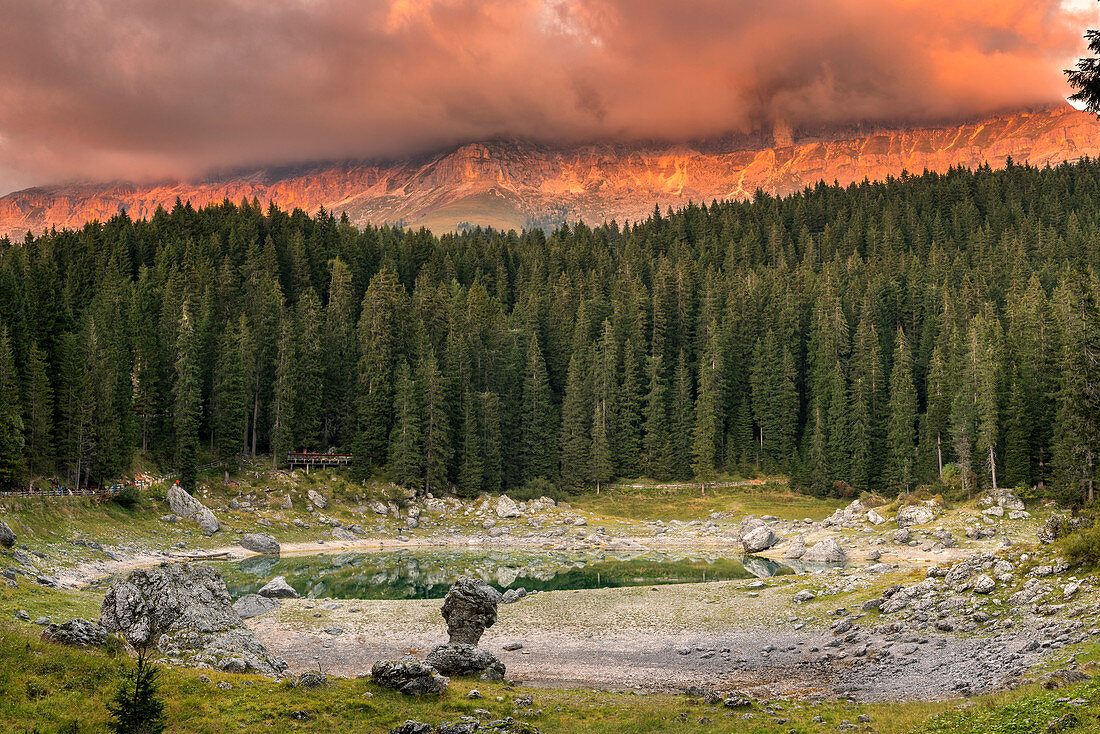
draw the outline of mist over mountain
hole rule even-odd
[[[318,163],[237,171],[190,181],[82,183],[30,188],[0,198],[0,233],[16,237],[54,227],[78,228],[91,219],[104,220],[124,210],[133,218],[150,217],[158,207],[171,208],[178,198],[197,207],[210,202],[247,199],[315,213],[319,208],[346,213],[354,224],[424,226],[438,232],[476,225],[500,228],[551,227],[566,221],[637,221],[659,207],[751,197],[756,190],[783,195],[823,181],[843,184],[957,166],[1003,165],[1007,157],[1039,167],[1100,155],[1100,122],[1092,115],[1061,105],[1008,112],[960,123],[918,126],[851,125],[804,130],[782,124],[757,135],[738,134],[688,143],[601,143],[550,145],[519,139],[497,139],[466,144],[434,154],[387,162]]]

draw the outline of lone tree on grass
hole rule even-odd
[[[123,672],[123,680],[114,698],[107,706],[111,714],[108,727],[115,734],[160,734],[167,728],[163,710],[163,703],[159,696],[159,670],[148,658],[148,650],[142,646],[139,650],[135,668]]]

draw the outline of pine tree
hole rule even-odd
[[[500,400],[497,394],[486,391],[478,396],[480,439],[482,455],[482,492],[495,493],[500,492],[503,479],[503,445],[500,424]]]
[[[53,392],[47,372],[46,354],[35,344],[31,344],[27,369],[25,408],[26,448],[28,461],[31,469],[37,472],[45,472],[51,468],[52,447],[51,436],[53,428],[53,413],[54,409]]]
[[[1028,487],[1031,483],[1031,465],[1027,427],[1027,412],[1018,376],[1014,370],[1010,382],[1008,402],[1006,406],[1004,466],[1005,484],[1010,487]]]
[[[211,409],[216,448],[221,456],[228,456],[247,450],[248,398],[244,361],[242,357],[243,334],[247,327],[243,315],[240,320],[229,324],[220,338],[216,357]]]
[[[917,419],[917,398],[912,376],[912,363],[909,345],[903,330],[899,327],[897,336],[890,382],[890,395],[888,408],[889,420],[887,439],[889,454],[889,465],[888,472],[890,488],[895,494],[903,493],[907,495],[913,483],[916,454],[915,444],[916,438],[915,428]]]
[[[645,417],[645,469],[650,476],[659,479],[666,479],[672,475],[672,444],[670,424],[668,416],[668,386],[663,375],[662,358],[658,356],[653,356],[650,365],[650,387],[646,398]]]
[[[569,363],[563,403],[559,443],[561,467],[560,472],[561,486],[576,489],[584,485],[590,474],[590,457],[591,443],[589,414],[591,402],[586,371],[580,355],[574,354]]]
[[[164,714],[164,706],[159,694],[159,669],[149,661],[147,648],[140,648],[134,669],[123,673],[123,679],[112,701],[107,704],[107,708],[111,715],[107,725],[110,730],[116,734],[161,734],[165,729],[167,724]]]
[[[633,477],[639,475],[641,470],[639,459],[643,451],[642,431],[643,419],[643,392],[644,378],[641,365],[632,340],[628,338],[623,349],[623,377],[617,397],[617,423],[618,429],[614,438],[616,475]]]
[[[450,426],[445,404],[446,400],[443,378],[438,368],[434,351],[430,345],[426,345],[421,351],[417,372],[417,377],[423,401],[423,436],[424,446],[423,450],[425,479],[424,486],[426,492],[440,492],[445,490],[447,485],[447,468],[451,458]]]
[[[459,487],[462,494],[468,497],[474,497],[482,490],[484,475],[484,460],[483,433],[480,421],[480,415],[479,404],[470,395],[464,402],[465,407],[462,431],[464,442],[462,449],[462,460],[459,473]]]
[[[809,463],[810,485],[812,492],[820,497],[828,493],[830,486],[830,472],[826,444],[826,433],[824,411],[816,404],[813,410],[813,428],[810,445]]]
[[[293,319],[289,317],[283,318],[275,363],[275,375],[271,408],[272,427],[271,432],[272,469],[276,468],[288,452],[295,450],[294,440],[297,416],[295,414],[296,400],[299,390],[295,365],[297,357],[297,348]]]
[[[404,487],[421,487],[423,474],[422,433],[422,414],[417,387],[407,362],[402,362],[398,369],[396,382],[394,412],[394,421],[389,443],[389,463],[387,471],[392,481]]]
[[[193,322],[189,312],[189,307],[186,302],[182,308],[176,345],[173,426],[176,443],[176,457],[180,478],[180,485],[187,491],[194,491],[197,475],[198,432],[201,391],[197,361]]]
[[[17,387],[15,367],[12,355],[11,340],[6,325],[0,333],[0,487],[9,488],[15,486],[22,476],[25,469],[24,450],[23,421]]]
[[[556,475],[556,441],[555,418],[546,366],[537,336],[533,336],[528,349],[526,373],[522,395],[521,459],[524,482],[539,478],[550,480]]]
[[[1100,315],[1093,288],[1093,277],[1084,263],[1079,262],[1071,270],[1066,280],[1063,313],[1063,351],[1058,416],[1054,446],[1058,485],[1066,501],[1078,505],[1086,501],[1091,503],[1095,496],[1096,467],[1100,446],[1100,361]]]
[[[696,476],[704,481],[713,477],[718,464],[719,450],[719,440],[722,434],[721,416],[723,367],[716,329],[704,351],[699,369],[699,379],[698,394],[696,401],[693,443],[693,470]]]
[[[618,394],[616,386],[616,362],[614,330],[609,320],[604,320],[602,336],[595,353],[591,371],[592,395],[591,450],[589,469],[590,473],[589,480],[595,484],[598,492],[601,484],[608,482],[615,476],[615,463],[614,458],[617,447],[612,443],[612,438],[616,433],[619,425]]]

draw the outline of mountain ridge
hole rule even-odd
[[[34,187],[0,197],[0,236],[39,233],[51,227],[77,228],[92,220],[104,221],[123,209],[133,218],[150,217],[158,207],[170,208],[177,199],[199,205],[226,200],[256,199],[289,209],[345,211],[354,224],[425,226],[440,233],[468,224],[500,228],[545,227],[579,219],[592,223],[642,219],[655,208],[750,197],[756,190],[785,195],[823,181],[844,184],[958,166],[1003,166],[1006,158],[1038,166],[1100,156],[1100,122],[1093,115],[1061,105],[998,114],[957,124],[881,127],[860,135],[851,129],[808,135],[779,126],[754,146],[750,136],[733,136],[725,146],[720,139],[690,143],[593,143],[552,145],[508,138],[461,144],[451,149],[395,161],[320,162],[241,169],[193,181],[75,183]]]

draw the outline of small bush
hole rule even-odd
[[[541,477],[532,479],[522,486],[508,491],[508,496],[517,501],[527,501],[546,496],[551,498],[558,502],[567,501],[568,494],[551,482]]]
[[[1100,566],[1100,526],[1094,526],[1078,530],[1067,535],[1062,541],[1063,550],[1067,561],[1072,565],[1094,568]]]
[[[141,504],[141,495],[137,487],[124,487],[118,494],[113,496],[112,501],[127,510],[132,510]]]

